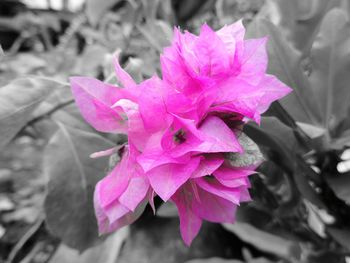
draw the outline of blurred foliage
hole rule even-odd
[[[75,14],[65,11],[48,12],[24,9],[0,20],[4,32],[15,32],[15,37],[0,49],[0,146],[4,149],[16,144],[17,140],[29,137],[41,142],[43,155],[43,171],[46,187],[46,199],[41,210],[34,207],[37,216],[33,218],[17,212],[17,218],[25,218],[30,227],[11,245],[12,250],[1,258],[10,262],[47,262],[49,257],[41,261],[35,257],[39,251],[52,255],[53,249],[44,248],[43,242],[30,243],[39,232],[47,230],[58,239],[50,241],[57,249],[50,262],[116,262],[122,242],[127,241],[121,259],[128,262],[127,254],[138,250],[137,256],[146,262],[150,247],[158,248],[160,255],[168,258],[168,262],[178,262],[179,258],[170,256],[169,251],[176,250],[189,263],[245,262],[250,263],[283,262],[310,262],[321,263],[344,262],[350,255],[350,171],[339,172],[337,168],[342,161],[342,155],[350,146],[350,74],[350,2],[346,0],[234,0],[189,0],[87,0],[82,10]],[[205,253],[206,246],[215,246],[203,232],[190,250],[179,244],[172,231],[165,231],[167,246],[161,246],[154,236],[161,234],[147,232],[162,226],[139,228],[118,232],[106,238],[98,238],[93,211],[92,193],[94,185],[106,172],[108,159],[90,160],[88,154],[126,142],[121,135],[108,135],[95,132],[82,120],[75,106],[66,81],[70,75],[89,75],[115,84],[111,65],[112,53],[121,52],[121,62],[134,78],[141,81],[159,71],[159,54],[170,41],[173,26],[177,25],[195,32],[204,21],[216,28],[233,22],[242,18],[248,27],[247,38],[268,36],[269,72],[293,88],[294,92],[271,107],[259,126],[252,124],[247,125],[245,132],[260,146],[266,160],[252,178],[252,193],[254,201],[238,209],[236,225],[224,225],[227,241],[233,235],[241,241],[227,246],[216,242],[230,252]],[[8,222],[16,221],[13,200],[0,196],[0,211],[8,215]],[[167,204],[158,210],[157,215],[163,217],[176,217],[173,206]],[[0,216],[0,237],[8,238],[6,231],[6,217]],[[0,177],[0,189],[9,179],[4,170]],[[45,214],[45,229],[43,225],[43,214]],[[146,214],[140,221],[149,219]],[[194,258],[211,257],[207,259]]]

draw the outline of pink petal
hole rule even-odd
[[[104,208],[102,208],[104,213],[105,214],[107,218],[109,223],[115,222],[130,212],[130,210],[126,207],[116,200],[117,201],[115,201],[106,207]]]
[[[204,121],[200,127],[199,130],[202,134],[203,143],[197,148],[197,151],[209,153],[212,152],[242,152],[243,150],[237,139],[235,135],[231,130],[220,118],[213,116],[208,116]]]
[[[107,232],[112,232],[117,230],[125,226],[129,225],[133,223],[141,216],[144,211],[147,204],[147,203],[148,202],[144,201],[136,208],[134,212],[130,212],[125,215],[114,222],[111,222],[109,227],[109,231]]]
[[[265,93],[259,86],[255,86],[251,84],[244,80],[235,78],[228,78],[220,83],[218,86],[218,91],[217,100],[213,104],[210,110],[212,112],[216,112],[237,113],[254,120],[258,121],[259,119],[256,120],[258,108],[261,100]]]
[[[95,190],[94,198],[94,202],[95,212],[97,220],[99,232],[101,234],[109,233],[117,230],[124,226],[131,224],[139,218],[143,212],[147,204],[147,200],[143,200],[137,207],[134,212],[129,211],[126,207],[119,203],[117,200],[110,204],[104,208],[101,207],[101,203],[100,196],[101,196],[99,186],[97,186]]]
[[[131,100],[126,99],[122,99],[115,103],[112,107],[119,110],[119,111],[124,113],[126,117],[123,117],[128,120],[128,140],[134,145],[141,151],[143,150],[147,141],[149,134],[146,132],[142,118],[139,111],[139,105]]]
[[[122,173],[128,170],[128,158],[125,153],[120,162],[108,175],[97,183],[96,188],[95,195],[97,195],[100,202],[101,207],[106,207],[110,204],[117,200],[120,195],[124,192],[128,185],[129,180],[131,175],[130,173]]]
[[[193,158],[185,164],[173,164],[175,163],[161,165],[151,170],[146,174],[148,177],[151,185],[155,192],[159,195],[162,200],[166,201],[176,192],[179,187],[183,184],[190,178],[192,174],[197,168],[201,159],[198,157]]]
[[[198,92],[197,84],[196,86],[195,82],[189,75],[186,71],[186,69],[178,59],[175,61],[170,58],[169,59],[170,48],[166,48],[163,55],[161,55],[160,59],[162,72],[162,76],[165,82],[166,82],[175,87],[176,87],[177,90],[182,91],[186,91],[189,89],[190,92],[193,89]]]
[[[204,24],[201,28],[200,34],[193,48],[193,52],[195,53],[198,60],[199,68],[201,75],[211,76],[215,76],[222,75],[228,72],[230,65],[228,53],[224,44],[224,43],[208,25]]]
[[[70,79],[71,87],[76,103],[79,108],[81,113],[85,120],[97,130],[103,132],[126,132],[126,124],[124,119],[119,116],[118,112],[117,112],[110,107],[120,99],[127,96],[127,92],[124,90],[102,82],[94,78],[82,77],[71,77]]]
[[[144,125],[148,132],[156,132],[169,126],[169,125],[172,120],[172,115],[168,114],[167,109],[165,104],[165,100],[167,95],[167,90],[169,87],[156,76],[141,83],[138,88],[141,92],[138,98],[138,102],[140,110],[140,112]]]
[[[222,185],[215,180],[215,178],[196,178],[198,179],[194,179],[196,184],[201,188],[204,190],[217,196],[219,196],[237,205],[239,205],[240,197],[240,189],[238,188],[230,188]]]
[[[94,194],[94,202],[95,214],[97,219],[99,231],[100,234],[106,233],[110,232],[110,221],[108,217],[112,218],[116,218],[116,220],[121,217],[128,213],[128,209],[120,205],[118,201],[115,201],[116,205],[117,205],[117,209],[113,209],[113,211],[109,211],[111,210],[111,206],[107,208],[108,209],[102,207],[100,196],[101,198],[101,193],[100,184],[97,184]],[[110,205],[115,205],[112,203],[110,203]]]
[[[177,116],[173,124],[167,131],[162,139],[162,146],[165,151],[169,152],[170,156],[175,158],[180,157],[188,153],[193,152],[215,153],[220,152],[242,152],[242,149],[235,135],[220,118],[213,116],[207,117],[198,129],[194,121],[182,118]],[[180,130],[184,133],[185,141],[178,144],[174,139],[174,134]]]
[[[180,223],[180,229],[181,235],[186,245],[189,246],[192,242],[199,232],[201,225],[202,221],[192,210],[192,201],[194,197],[190,192],[186,191],[186,189],[181,189],[173,195],[172,200],[177,207],[179,215]]]
[[[190,155],[186,155],[176,158],[175,158],[169,155],[161,150],[154,150],[146,153],[145,152],[141,154],[141,155],[137,157],[137,161],[140,165],[143,168],[144,172],[148,172],[153,169],[162,165],[170,163],[179,164],[183,164],[187,163],[190,159]]]
[[[199,165],[195,171],[192,175],[192,178],[197,178],[202,177],[208,175],[210,175],[221,166],[224,161],[223,157],[219,155],[212,155],[214,156],[209,155],[204,158],[201,161]]]
[[[149,184],[148,179],[144,176],[139,176],[131,179],[128,186],[118,199],[120,203],[129,209],[129,210],[134,211],[135,209],[139,204],[145,197],[148,192],[149,188]]]
[[[230,57],[230,62],[232,66],[235,61],[236,63],[240,61],[243,54],[245,29],[242,23],[242,20],[237,21],[237,22],[230,25],[226,25],[216,32],[217,34],[221,39],[224,43],[228,52]]]
[[[176,115],[176,118],[171,126],[167,130],[162,138],[161,145],[164,151],[169,153],[169,155],[175,158],[183,156],[190,152],[196,151],[197,147],[201,144],[203,140],[199,138],[200,136],[199,130],[196,127],[194,120],[189,120],[181,118]],[[180,131],[184,133],[185,141],[181,142],[177,142],[175,139],[175,134]]]
[[[181,117],[194,110],[193,100],[182,93],[178,92],[174,91],[176,92],[169,93],[166,99],[166,106],[169,112]]]
[[[237,206],[233,203],[227,200],[216,195],[210,193],[206,191],[199,187],[198,188],[198,192],[200,200],[193,199],[195,200],[192,206],[193,212],[201,218],[208,221],[212,222],[221,223],[233,223],[235,219],[235,214]]]
[[[119,63],[119,55],[116,55],[113,60],[113,62],[115,69],[116,75],[119,81],[120,81],[124,88],[132,88],[136,86],[136,84],[134,81],[127,72],[123,70]]]
[[[268,63],[268,58],[266,48],[267,37],[263,38],[257,39],[251,39],[244,41],[244,52],[241,61],[241,66],[240,73],[237,78],[243,79],[249,83],[253,85],[258,84],[263,76],[265,75]]]
[[[228,187],[237,187],[243,185],[248,185],[245,179],[250,175],[255,173],[256,172],[252,170],[232,169],[234,168],[224,167],[220,167],[220,168],[214,171],[213,174],[218,181],[222,184]]]
[[[153,211],[154,215],[156,214],[156,210],[154,202],[154,198],[156,194],[155,193],[153,189],[150,189],[148,193],[148,197],[149,203]]]
[[[198,59],[194,53],[194,47],[198,37],[194,35],[187,31],[185,31],[182,35],[178,30],[178,34],[174,34],[178,39],[178,43],[179,53],[181,60],[182,65],[184,65],[187,73],[192,77],[196,76],[199,72],[199,67],[200,67]]]
[[[260,114],[264,113],[269,107],[271,103],[285,96],[290,93],[292,89],[288,87],[283,83],[280,81],[275,77],[271,75],[265,75],[267,76],[263,77],[259,85],[264,92],[264,94],[260,100],[258,109],[259,113]]]
[[[101,207],[105,208],[119,198],[124,191],[128,188],[129,182],[132,177],[138,176],[142,176],[143,172],[140,166],[136,162],[136,158],[138,153],[134,146],[132,145],[125,146],[123,154],[120,162],[116,166],[106,177],[99,181],[96,187],[99,191],[96,192],[98,199],[100,202]]]
[[[252,200],[249,192],[248,188],[245,187],[241,187],[241,191],[240,202],[247,202]]]

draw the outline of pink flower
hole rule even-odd
[[[268,60],[266,50],[266,44],[267,38],[244,40],[245,29],[240,21],[229,26],[225,26],[215,33],[208,25],[203,24],[199,37],[186,31],[182,33],[177,29],[175,29],[172,46],[165,49],[161,59],[163,79],[192,101],[199,100],[209,93],[209,102],[206,106],[207,112],[216,112],[235,113],[259,122],[261,114],[266,111],[272,102],[288,94],[291,90],[273,76],[266,74]]]
[[[84,118],[97,130],[101,132],[124,133],[128,135],[128,145],[120,149],[121,161],[111,172],[96,185],[94,198],[94,202],[100,233],[106,233],[116,230],[135,221],[142,213],[148,202],[154,210],[153,198],[157,195],[164,201],[174,202],[178,208],[181,234],[186,244],[190,244],[199,231],[203,219],[212,222],[234,222],[236,208],[242,202],[250,200],[248,189],[250,185],[247,177],[254,172],[252,167],[239,168],[230,166],[224,159],[224,153],[235,152],[239,154],[244,151],[235,134],[237,122],[241,125],[248,118],[259,122],[261,113],[267,110],[271,103],[290,92],[289,88],[272,76],[266,75],[267,59],[265,47],[266,39],[243,40],[245,31],[240,21],[214,32],[206,24],[202,27],[200,35],[196,36],[187,32],[183,34],[176,30],[172,46],[165,49],[161,59],[163,80],[155,76],[138,84],[120,67],[117,58],[115,62],[115,71],[122,88],[107,84],[93,78],[79,77],[71,78],[72,91],[78,106]],[[116,150],[111,149],[92,155],[96,157],[113,154]]]
[[[125,146],[120,163],[103,179],[96,185],[94,197],[94,204],[100,233],[107,233],[118,229],[135,221],[142,213],[147,203],[150,192],[150,188],[149,183],[140,166],[136,163],[135,159],[137,155],[137,151],[131,146]]]

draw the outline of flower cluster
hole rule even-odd
[[[234,130],[250,119],[259,123],[261,114],[268,108],[271,103],[289,93],[290,89],[273,76],[266,74],[267,63],[266,38],[244,40],[245,29],[240,21],[214,32],[207,24],[202,26],[199,36],[175,29],[172,45],[166,48],[160,58],[161,64],[162,78],[155,76],[138,84],[120,67],[117,57],[115,61],[116,76],[123,87],[117,87],[92,78],[82,77],[71,77],[71,87],[77,104],[84,118],[99,132],[124,133],[128,135],[128,143],[121,151],[121,160],[111,172],[96,185],[94,201],[100,232],[104,233],[114,231],[136,220],[141,214],[148,202],[154,209],[153,198],[157,195],[165,202],[170,201],[176,204],[179,213],[181,234],[185,243],[189,245],[198,233],[203,220],[214,222],[233,222],[237,205],[250,199],[248,190],[249,184],[247,177],[254,172],[255,167],[234,167],[225,161],[225,153],[243,153],[243,149],[238,140]],[[110,154],[112,150],[96,154]]]

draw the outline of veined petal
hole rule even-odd
[[[192,210],[192,202],[194,197],[192,193],[187,191],[186,189],[180,189],[173,195],[172,200],[177,207],[179,215],[180,223],[180,229],[181,235],[186,245],[189,246],[197,235],[201,227],[202,221]]]
[[[142,214],[144,211],[147,204],[147,201],[145,200],[136,208],[134,212],[130,212],[124,215],[124,216],[113,222],[110,222],[109,231],[107,232],[112,232],[117,230],[121,228],[122,227],[129,225],[136,221]]]
[[[241,187],[240,198],[240,202],[247,202],[252,200],[248,189],[247,187]]]
[[[106,207],[104,208],[102,208],[105,215],[110,223],[115,222],[130,212],[130,210],[119,202],[117,199],[116,201],[115,201]]]
[[[173,157],[161,150],[153,150],[155,151],[150,151],[146,153],[142,153],[141,155],[137,157],[137,161],[146,173],[153,169],[162,165],[170,163],[177,164],[184,164],[190,161],[190,156],[186,155],[176,158]]]
[[[150,134],[146,132],[142,118],[139,111],[139,105],[131,100],[125,99],[121,99],[116,103],[112,106],[115,110],[116,108],[126,116],[124,118],[128,120],[128,138],[129,142],[133,144],[138,150],[142,151],[144,148],[150,135]]]
[[[203,141],[201,145],[197,149],[197,151],[209,153],[212,152],[242,152],[243,150],[239,143],[237,138],[230,128],[219,118],[214,116],[208,116],[204,121],[199,128],[200,133],[201,131]]]
[[[264,91],[264,94],[260,100],[258,108],[259,115],[265,112],[269,107],[271,103],[285,96],[291,92],[292,92],[292,89],[288,87],[283,83],[280,81],[275,77],[271,75],[265,75],[262,79],[258,86],[260,86],[262,91]]]
[[[200,35],[196,40],[193,49],[198,61],[200,74],[206,76],[220,76],[225,74],[229,71],[230,63],[229,59],[229,55],[223,42],[211,28],[205,23],[201,28]]]
[[[125,173],[122,172],[128,171],[128,157],[125,153],[119,164],[105,177],[97,183],[95,190],[95,194],[98,198],[101,207],[106,207],[118,199],[120,195],[124,192],[128,185],[129,180],[131,175],[129,172]]]
[[[136,158],[139,153],[132,144],[125,146],[124,151],[122,157],[120,161],[116,166],[106,177],[99,181],[96,187],[95,195],[99,201],[102,208],[104,208],[108,206],[115,201],[124,193],[128,186],[131,178],[139,176],[143,176],[143,172],[140,166],[136,163]]]
[[[168,92],[169,86],[167,85],[157,77],[153,77],[145,81],[138,86],[138,89],[140,89],[140,96],[138,97],[138,101],[140,112],[144,125],[148,132],[156,132],[163,129],[167,128],[170,124],[173,118],[167,111],[165,102]]]
[[[198,166],[200,161],[200,157],[195,157],[190,160],[184,164],[178,164],[174,163],[166,164],[159,166],[153,169],[146,173],[149,179],[151,185],[155,192],[159,195],[162,200],[166,201],[176,192],[178,188],[182,185],[191,177],[192,173],[196,170]]]
[[[121,228],[125,226],[129,225],[136,221],[142,214],[147,204],[146,200],[141,203],[140,203],[133,213],[129,211],[123,215],[122,216],[120,212],[118,219],[117,219],[110,221],[107,215],[108,214],[110,214],[110,218],[112,218],[111,214],[113,214],[113,212],[107,210],[105,212],[101,210],[95,205],[95,211],[98,223],[98,227],[99,231],[100,234],[104,234],[116,231]],[[122,207],[123,206],[117,203],[116,206],[118,206]],[[113,209],[117,209],[119,208],[115,208]],[[107,214],[104,213],[107,212]]]
[[[164,55],[161,55],[160,60],[161,64],[162,74],[163,80],[171,85],[176,88],[176,90],[183,92],[184,91],[189,91],[190,87],[196,91],[198,91],[198,88],[194,81],[187,72],[185,66],[184,66],[178,61],[174,61],[166,55],[170,52],[167,52],[169,49],[165,49]]]
[[[94,198],[94,202],[95,214],[97,219],[99,232],[101,234],[110,232],[110,221],[109,217],[111,218],[115,218],[115,220],[123,216],[127,213],[129,212],[128,209],[120,205],[118,201],[114,201],[114,204],[112,203],[108,204],[110,205],[115,205],[118,207],[112,211],[110,211],[111,207],[112,206],[106,207],[107,206],[102,207],[101,200],[101,188],[99,184],[95,187]]]
[[[235,215],[237,207],[237,205],[227,200],[216,195],[210,193],[204,190],[200,187],[198,187],[199,200],[193,198],[193,212],[201,218],[208,221],[212,222],[221,223],[233,223],[235,219]]]
[[[257,172],[250,170],[237,169],[226,167],[220,167],[220,168],[214,171],[213,174],[218,181],[223,185],[229,187],[237,187],[243,185],[248,185],[248,184],[245,179],[250,175],[251,175]]]
[[[244,50],[243,55],[240,62],[240,72],[237,77],[244,80],[253,85],[258,84],[263,76],[265,75],[268,63],[268,59],[266,47],[267,37],[264,38],[244,40]]]
[[[238,21],[230,25],[226,25],[216,32],[217,34],[221,39],[224,43],[229,54],[231,67],[233,66],[235,62],[241,61],[241,59],[243,55],[244,45],[244,41],[245,29],[241,20]]]
[[[145,197],[148,192],[149,188],[149,184],[148,179],[144,176],[136,176],[138,177],[131,178],[128,186],[118,199],[120,203],[129,209],[129,210],[134,211],[136,208]]]
[[[127,97],[127,91],[102,82],[94,78],[82,77],[71,77],[70,79],[71,87],[76,103],[84,119],[97,130],[103,132],[126,132],[126,125],[125,120],[118,114],[119,113],[110,107],[121,98]]]
[[[205,176],[210,175],[222,165],[224,161],[223,156],[214,154],[215,155],[208,155],[204,157],[206,158],[201,159],[201,161],[199,165],[195,171],[192,175],[192,178],[197,178]]]
[[[113,63],[115,68],[115,72],[118,79],[123,86],[123,87],[128,89],[136,86],[136,84],[129,74],[120,66],[119,61],[119,56],[118,54],[114,56]]]
[[[221,197],[237,205],[239,205],[240,197],[240,189],[238,188],[230,188],[222,185],[214,178],[197,178],[196,177],[195,182],[199,187],[208,192]]]
[[[257,85],[253,85],[244,80],[235,78],[229,78],[218,84],[217,93],[218,91],[217,100],[213,104],[209,111],[216,112],[237,113],[254,120],[258,122],[260,118],[260,115],[257,116],[258,108],[262,99],[265,94],[261,87]]]

